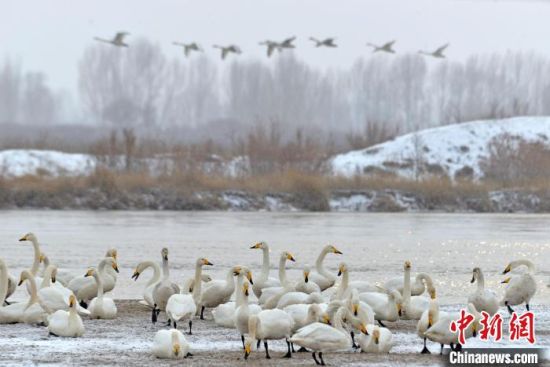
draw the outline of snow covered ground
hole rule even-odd
[[[434,169],[440,170],[448,176],[454,179],[456,173],[464,169],[472,171],[474,178],[480,178],[482,174],[480,167],[480,161],[489,156],[489,144],[493,138],[506,134],[531,142],[537,142],[547,145],[550,149],[550,117],[518,117],[509,119],[476,121],[423,130],[419,132],[399,136],[393,140],[376,145],[366,149],[353,151],[338,155],[331,159],[330,164],[333,173],[346,176],[352,176],[358,174],[381,171],[390,172],[402,177],[413,178],[419,162],[423,162]]]
[[[15,177],[33,174],[45,174],[57,176],[66,175],[72,176],[81,175],[85,175],[91,173],[95,167],[97,161],[92,156],[84,154],[74,154],[55,151],[43,150],[5,150],[0,152],[0,174],[9,177]]]

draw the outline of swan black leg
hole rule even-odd
[[[296,351],[294,347],[294,345],[295,344],[291,343],[291,347],[292,353],[296,353]]]
[[[427,347],[426,342],[427,344],[427,340],[428,339],[424,338],[424,346],[421,352],[421,354],[431,354],[431,353]]]
[[[456,343],[455,350],[456,351],[462,351],[462,346],[459,342],[457,345]]]
[[[360,347],[356,344],[355,339],[355,335],[353,331],[351,331],[350,334],[352,341],[352,345],[353,349],[357,349]]]
[[[316,357],[316,353],[314,351],[312,354],[314,360],[316,364],[316,365],[320,365],[320,363],[317,359]]]
[[[189,323],[189,330],[188,335],[192,335],[192,320],[190,320]]]
[[[176,329],[177,329],[177,324],[174,320],[173,324],[173,328]]]
[[[300,353],[307,352],[309,351],[305,348],[303,347],[299,347],[301,348],[296,352]]]
[[[441,344],[440,355],[442,355],[443,354],[444,344]]]
[[[166,326],[170,326],[171,325],[171,321],[169,318],[166,324]]]
[[[205,306],[202,306],[201,309],[200,319],[203,320],[204,320],[204,314]]]
[[[322,352],[319,352],[319,356],[321,363],[321,365],[324,365],[322,366],[326,365],[323,359]]]
[[[256,348],[259,349],[261,345],[261,340],[260,338],[257,342],[257,344]]]
[[[192,355],[189,351],[186,356],[183,358],[186,358],[193,357],[193,353]]]
[[[157,310],[157,306],[155,303],[154,306],[152,310],[151,320],[154,325],[157,321],[158,315]]]
[[[455,351],[455,347],[453,343],[451,343],[449,344],[451,351]]]
[[[264,346],[266,354],[266,359],[271,359],[270,355],[269,354],[268,348],[268,344],[267,340],[264,340]]]
[[[286,358],[292,358],[291,345],[291,343],[287,340],[289,339],[285,339],[285,340],[287,344],[287,354],[283,357]]]
[[[4,300],[4,305],[7,306],[11,305],[11,303],[6,300]]]
[[[507,308],[509,313],[512,314],[514,311],[510,306],[508,303],[508,301],[506,301],[505,304]]]
[[[381,320],[377,320],[380,326],[382,327],[386,327],[386,326]]]
[[[528,303],[526,303],[526,310],[529,311],[530,311],[530,307]]]

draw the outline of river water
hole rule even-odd
[[[109,247],[118,249],[120,275],[114,292],[115,298],[126,299],[140,298],[145,280],[141,279],[136,283],[130,279],[134,267],[142,260],[159,260],[162,246],[170,249],[171,277],[180,280],[193,275],[193,268],[196,257],[206,257],[216,265],[207,271],[215,278],[223,278],[228,267],[238,264],[247,265],[257,274],[261,266],[261,251],[248,249],[254,242],[265,241],[270,245],[272,276],[276,276],[278,254],[284,250],[290,251],[298,261],[288,265],[289,276],[297,279],[304,264],[313,264],[323,245],[334,244],[344,255],[327,255],[325,266],[336,274],[338,264],[343,261],[348,265],[351,280],[366,280],[377,283],[402,274],[402,265],[405,260],[412,260],[413,270],[430,273],[435,280],[439,298],[445,303],[464,303],[473,286],[469,283],[473,266],[480,266],[485,272],[486,286],[501,294],[503,288],[499,283],[504,277],[500,274],[509,261],[520,258],[530,259],[536,264],[540,288],[532,304],[550,304],[550,288],[546,287],[550,277],[550,215],[482,214],[409,214],[322,213],[218,212],[34,211],[0,211],[0,255],[7,263],[11,273],[16,274],[32,265],[33,251],[29,242],[17,242],[18,238],[30,231],[37,235],[43,251],[61,268],[83,275],[88,266],[96,265]]]

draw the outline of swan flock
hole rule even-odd
[[[394,333],[398,332],[395,321],[406,320],[416,325],[420,353],[431,353],[427,345],[428,340],[441,346],[440,354],[446,344],[454,350],[461,347],[456,333],[450,331],[450,323],[459,318],[458,313],[441,310],[433,276],[426,272],[411,274],[413,267],[411,261],[404,261],[402,270],[396,269],[399,276],[377,283],[353,278],[353,271],[342,260],[336,269],[325,268],[325,258],[331,255],[345,261],[344,254],[333,245],[323,246],[313,266],[301,265],[300,279],[289,279],[286,270],[288,262],[297,263],[297,259],[287,250],[279,254],[277,278],[270,276],[270,250],[267,242],[258,242],[249,248],[262,251],[262,268],[255,277],[250,266],[236,264],[226,269],[224,279],[214,279],[206,273],[214,264],[203,256],[194,261],[194,272],[181,281],[170,276],[170,256],[168,248],[161,249],[160,263],[148,258],[137,264],[131,276],[136,282],[149,267],[152,272],[136,302],[150,313],[150,320],[144,319],[144,323],[152,323],[161,327],[151,338],[151,354],[158,358],[179,359],[191,357],[192,345],[187,341],[182,329],[189,335],[193,334],[193,321],[199,319],[216,327],[234,329],[235,340],[242,344],[243,359],[247,359],[263,346],[266,359],[272,358],[269,347],[271,341],[279,340],[287,343],[284,358],[292,358],[293,352],[310,352],[316,365],[325,365],[324,355],[336,352],[348,352],[357,349],[365,353],[390,353],[395,342]],[[82,270],[81,274],[73,274],[58,268],[42,249],[36,235],[28,233],[19,240],[32,245],[33,257],[31,265],[17,277],[9,272],[8,259],[0,258],[0,324],[23,323],[45,327],[50,337],[82,337],[85,333],[86,319],[117,319],[117,304],[110,294],[115,287],[119,274],[117,250],[110,249],[97,260],[97,266]],[[466,338],[475,337],[484,311],[492,316],[502,308],[511,313],[521,304],[530,311],[530,303],[537,290],[534,263],[526,259],[518,259],[506,265],[503,270],[505,289],[501,297],[486,286],[484,273],[479,265],[472,270],[471,291],[463,296],[465,309],[475,317],[472,326],[466,330]],[[9,301],[15,289],[22,284],[26,300],[19,302]]]

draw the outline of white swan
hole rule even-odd
[[[371,307],[371,306],[364,302],[359,299],[359,292],[354,288],[348,297],[348,299],[341,306],[347,307],[346,322],[349,325],[354,329],[360,331],[360,325],[369,325],[374,324],[375,320],[375,313]],[[358,348],[355,342],[355,335],[353,331],[350,332],[352,340],[352,344],[354,348]]]
[[[38,291],[38,297],[40,301],[40,304],[45,311],[49,314],[51,314],[58,310],[63,310],[68,311],[69,307],[69,299],[73,292],[62,285],[57,283],[57,269],[55,265],[48,265],[48,266],[43,274],[43,280]],[[76,305],[77,311],[81,314],[88,315],[91,313],[79,305]]]
[[[17,281],[15,277],[10,275],[9,274],[7,266],[0,258],[0,261],[2,261],[1,265],[4,267],[5,271],[5,275],[7,283],[6,288],[6,293],[3,297],[0,291],[0,307],[5,304],[8,305],[7,299],[15,292],[17,285]]]
[[[396,321],[401,317],[402,298],[401,294],[395,290],[384,290],[386,293],[371,292],[359,293],[359,299],[369,305],[375,313],[375,318],[382,326],[386,326],[381,321],[389,321],[391,322]]]
[[[87,307],[88,302],[97,295],[97,285],[94,279],[85,275],[83,276],[77,276],[70,281],[68,287],[71,290],[82,305]],[[112,269],[118,273],[118,268],[116,260],[112,257],[107,257],[100,261],[97,268],[103,282],[104,292],[109,292],[115,287],[115,281],[112,276],[108,274],[107,268]]]
[[[296,304],[285,307],[283,311],[284,311],[293,319],[294,323],[292,330],[292,335],[297,331],[303,327],[315,322],[322,322],[330,325],[330,317],[326,311],[326,304],[312,304],[308,305],[304,304]]]
[[[18,240],[21,242],[29,241],[32,245],[34,254],[32,268],[29,270],[32,275],[37,283],[42,283],[42,278],[38,274],[39,269],[40,265],[41,253],[40,246],[36,236],[32,232],[31,231]],[[27,291],[30,295],[30,283],[27,283]]]
[[[427,339],[425,332],[430,328],[442,318],[446,318],[448,314],[444,311],[440,311],[438,301],[435,299],[431,299],[429,309],[425,310],[417,324],[417,328],[416,328],[418,336],[422,338],[424,343],[424,346],[420,354],[429,354],[431,353],[427,347],[426,343]],[[444,345],[441,343],[441,355],[443,350]]]
[[[71,280],[76,277],[76,275],[72,273],[65,270],[60,269],[56,267],[56,282],[58,282],[62,285],[66,287],[70,281]],[[44,274],[48,266],[52,265],[47,255],[43,253],[41,253],[40,262],[43,263],[43,268],[40,274],[41,277],[44,278]]]
[[[235,289],[235,282],[233,278],[234,276],[238,276],[242,270],[242,266],[234,266],[228,270],[225,280],[214,280],[205,284],[204,290],[202,292],[200,300],[198,304],[200,307],[200,316],[201,320],[204,320],[204,312],[205,308],[214,308],[229,301]]]
[[[167,248],[161,249],[162,261],[163,276],[162,280],[155,285],[153,289],[153,295],[154,307],[153,314],[156,310],[165,311],[166,305],[169,298],[174,294],[180,294],[180,289],[178,285],[170,280],[168,257],[169,252]]]
[[[177,327],[177,322],[188,320],[189,324],[189,334],[192,335],[192,320],[197,311],[197,307],[200,303],[201,293],[201,279],[202,267],[206,265],[212,265],[206,258],[200,258],[196,260],[194,282],[193,293],[189,295],[189,287],[185,286],[183,289],[183,293],[173,294],[168,300],[166,306],[166,312],[169,322],[173,324],[175,330]]]
[[[159,283],[161,279],[161,275],[160,266],[156,262],[150,261],[145,261],[138,264],[131,278],[137,281],[139,277],[146,269],[151,268],[153,269],[153,274],[147,283],[143,291],[143,300],[140,301],[140,303],[150,307],[154,307],[153,292],[155,286]]]
[[[481,268],[477,267],[473,269],[473,274],[472,278],[471,283],[477,282],[477,286],[476,290],[468,297],[468,303],[472,303],[476,308],[479,312],[485,311],[491,315],[491,316],[497,313],[499,309],[499,302],[496,295],[493,291],[486,289],[485,288],[484,276]]]
[[[430,292],[435,289],[433,281],[430,275],[426,273],[417,273],[414,282],[411,283],[411,296],[417,296],[423,294],[427,290],[429,294]],[[395,289],[403,295],[404,283],[404,277],[397,277],[389,280],[382,286],[386,289]]]
[[[108,297],[104,296],[103,282],[99,273],[97,270],[92,268],[87,272],[86,276],[93,276],[94,279],[97,285],[97,297],[92,299],[89,306],[90,316],[93,319],[115,319],[117,315],[117,308],[115,303],[113,299]]]
[[[284,294],[295,291],[294,284],[287,279],[286,270],[286,260],[294,262],[296,261],[292,254],[286,251],[281,253],[279,263],[279,276],[282,287],[264,288],[262,292],[262,295],[258,301],[263,309],[272,309],[276,307],[280,299]]]
[[[259,242],[251,247],[251,249],[261,249],[263,255],[262,268],[260,276],[256,279],[252,287],[255,296],[259,299],[262,294],[262,290],[265,288],[277,287],[281,285],[279,280],[273,277],[269,277],[270,267],[270,253],[269,246],[264,242]]]
[[[347,350],[352,346],[352,342],[350,334],[343,328],[343,319],[347,311],[343,306],[337,311],[333,321],[333,327],[323,323],[316,322],[302,328],[290,338],[291,342],[309,350],[313,351],[313,358],[317,364],[324,365],[323,353]],[[367,333],[366,324],[360,327],[363,333]],[[319,353],[320,363],[316,357],[316,353]]]
[[[76,311],[77,299],[73,294],[69,299],[69,311],[58,310],[53,314],[48,317],[48,330],[51,335],[65,337],[79,337],[83,335],[85,330],[82,320]]]
[[[459,336],[458,332],[452,332],[450,329],[451,322],[456,321],[460,318],[460,312],[452,312],[444,315],[440,314],[438,321],[433,324],[424,334],[428,339],[443,345],[450,345],[452,350],[457,350],[461,348],[459,341]],[[470,303],[467,307],[467,311],[474,316],[474,320],[465,331],[465,338],[475,337],[480,326],[479,321],[481,318],[481,314],[476,309],[474,305]]]
[[[8,324],[21,322],[31,324],[45,324],[46,320],[47,314],[40,305],[37,293],[36,283],[31,273],[25,270],[21,274],[19,285],[20,285],[26,280],[30,283],[30,299],[26,302],[16,303],[6,306],[2,306],[4,302],[8,287],[8,283],[7,268],[4,262],[0,258],[0,302],[0,324]]]
[[[411,296],[411,279],[410,275],[411,269],[411,265],[410,261],[405,261],[404,266],[404,282],[403,297],[401,315],[401,319],[412,320],[419,320],[426,309],[427,310],[429,308],[430,300],[429,298],[422,296]],[[431,289],[430,287],[429,291],[431,299],[436,299],[436,293],[435,288]]]
[[[384,327],[380,327],[376,325],[367,325],[368,335],[362,334],[359,339],[359,344],[361,352],[372,353],[389,353],[393,345],[393,336],[392,332],[388,329]]]
[[[336,292],[331,296],[331,300],[343,300],[347,298],[350,294],[351,290],[349,286],[349,275],[348,268],[346,264],[342,262],[338,268],[338,277],[342,276],[340,283],[336,288]]]
[[[261,307],[255,304],[250,305],[248,297],[249,295],[249,282],[244,282],[242,286],[236,290],[241,293],[240,299],[241,297],[240,304],[236,309],[234,315],[234,323],[237,330],[240,334],[243,345],[243,350],[245,347],[245,339],[244,335],[249,333],[248,328],[248,321],[250,315],[256,315],[262,311]]]
[[[309,276],[309,280],[315,283],[320,287],[321,291],[333,286],[335,284],[336,278],[335,276],[327,271],[324,266],[324,260],[328,253],[339,254],[343,253],[331,245],[328,245],[323,248],[316,261],[316,265],[315,266],[316,272],[311,272]]]
[[[0,258],[0,324],[5,324],[14,323],[18,321],[19,313],[23,310],[19,304],[15,304],[7,306],[4,305],[8,292],[9,286],[9,279],[8,270],[6,265],[4,261]]]
[[[21,285],[26,281],[29,286],[30,290],[30,296],[29,300],[26,304],[26,306],[21,315],[19,322],[30,324],[34,324],[45,325],[47,324],[46,319],[47,321],[48,314],[41,305],[38,296],[38,291],[36,282],[34,277],[30,271],[24,270],[21,274],[20,278],[19,285]]]
[[[250,315],[248,322],[249,335],[245,339],[245,359],[247,359],[255,345],[257,340],[263,340],[266,354],[266,359],[270,359],[268,347],[268,340],[274,340],[285,339],[287,346],[287,353],[284,358],[291,358],[291,346],[289,340],[293,324],[292,318],[285,312],[281,310],[276,309],[272,310],[264,310],[255,315]]]
[[[188,343],[183,334],[179,331],[175,329],[169,330],[161,330],[156,333],[154,338],[152,352],[157,358],[166,359],[182,359],[191,355],[189,352],[190,348]]]
[[[527,270],[525,273],[507,278],[502,283],[508,284],[503,297],[500,303],[506,306],[510,313],[514,312],[511,306],[526,303],[526,308],[529,312],[530,308],[529,303],[531,299],[537,291],[537,284],[534,276],[535,270],[535,266],[531,261],[524,259],[513,261],[507,266],[502,274],[506,274],[518,267],[522,266],[526,266]]]
[[[253,285],[252,274],[248,268],[241,266],[237,267],[241,270],[238,272],[235,290],[235,301],[231,301],[221,304],[211,311],[216,325],[228,328],[235,328],[235,313],[237,308],[243,304],[243,287],[245,276]]]
[[[117,32],[114,37],[113,39],[105,39],[97,37],[94,37],[95,40],[98,41],[111,44],[118,47],[130,47],[124,42],[124,38],[128,36],[130,34],[127,32]]]
[[[310,266],[306,264],[304,267],[303,272],[303,278],[298,281],[295,286],[296,291],[305,293],[309,294],[312,293],[321,292],[321,290],[319,286],[315,283],[311,281],[309,281],[309,275],[311,271]]]

